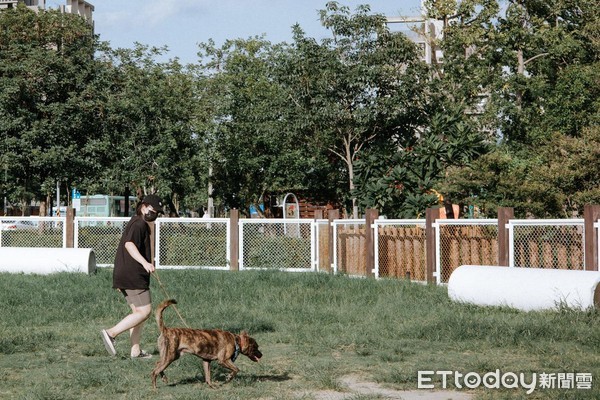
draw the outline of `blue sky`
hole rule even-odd
[[[143,1],[119,0],[87,0],[95,6],[94,16],[96,32],[102,40],[109,41],[113,48],[120,47],[131,48],[136,41],[147,45],[158,46],[166,45],[169,49],[168,58],[179,57],[183,63],[191,63],[196,61],[197,43],[206,42],[211,38],[220,46],[226,39],[245,38],[265,34],[267,39],[273,43],[291,40],[291,26],[297,23],[303,28],[307,35],[319,39],[327,36],[327,32],[320,26],[318,10],[325,8],[326,0],[147,0]],[[418,15],[420,0],[341,0],[337,3],[348,6],[353,12],[359,4],[369,4],[373,12],[381,13],[387,16]],[[57,0],[46,0],[46,6],[54,8],[65,2]]]

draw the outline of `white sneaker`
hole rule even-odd
[[[116,354],[116,350],[114,345],[115,341],[115,339],[108,334],[106,330],[103,329],[101,332],[104,344],[107,351],[110,355],[115,356]]]

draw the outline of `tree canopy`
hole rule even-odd
[[[24,206],[36,200],[44,213],[57,184],[66,189],[76,187],[83,192],[139,196],[158,192],[174,215],[204,208],[211,197],[221,209],[257,206],[268,196],[292,191],[317,201],[341,205],[356,217],[369,206],[390,217],[417,217],[441,201],[478,206],[492,216],[497,206],[514,206],[518,216],[579,216],[585,203],[600,203],[598,160],[600,108],[600,13],[595,0],[451,0],[426,2],[429,18],[443,25],[442,34],[422,37],[435,50],[430,65],[423,61],[422,50],[403,33],[390,31],[383,15],[373,14],[366,3],[352,10],[331,0],[318,15],[330,36],[319,40],[307,36],[300,26],[293,26],[291,43],[271,43],[263,37],[233,38],[218,46],[209,39],[199,45],[198,63],[183,65],[176,59],[158,62],[165,49],[138,44],[132,49],[115,49],[92,34],[91,27],[81,18],[54,10],[33,12],[22,5],[0,12],[0,114],[1,191],[12,204]]]
[[[21,4],[14,10],[1,11],[0,17],[0,116],[2,167],[4,171],[3,190],[12,201],[25,205],[36,199],[45,201],[58,179],[70,181],[89,175],[86,167],[89,154],[86,150],[87,132],[94,130],[94,123],[88,124],[94,115],[93,93],[88,90],[95,74],[94,62],[95,39],[92,35],[90,26],[80,18],[54,10],[36,14]]]
[[[477,204],[493,215],[497,206],[513,206],[519,216],[551,217],[581,215],[585,203],[598,203],[597,190],[598,172],[593,163],[580,164],[573,170],[555,170],[550,176],[548,166],[560,164],[573,166],[573,160],[581,160],[581,154],[591,150],[584,150],[597,142],[600,105],[598,95],[600,90],[598,32],[600,13],[593,1],[584,0],[547,2],[520,0],[506,2],[505,14],[490,14],[487,18],[487,36],[491,38],[490,46],[478,45],[474,49],[484,49],[479,58],[496,67],[492,69],[485,67],[470,77],[483,91],[489,94],[485,110],[485,119],[491,132],[495,133],[495,145],[490,153],[468,166],[454,169],[441,187],[457,201]],[[471,42],[467,37],[454,42],[454,35],[460,38],[464,23],[457,23],[449,32],[448,43],[463,44],[453,49],[457,53],[471,47]],[[574,140],[583,147],[581,153],[572,144]],[[464,20],[475,20],[469,13]],[[485,48],[493,50],[493,55],[486,53]]]

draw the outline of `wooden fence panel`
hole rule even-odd
[[[424,230],[420,228],[412,226],[381,226],[377,234],[379,235],[379,259],[378,261],[380,277],[402,278],[407,278],[415,280],[426,280],[425,271],[425,247]]]
[[[360,228],[356,226],[351,225],[349,226],[338,226],[338,271],[352,275],[366,276],[367,269],[366,264],[366,232],[364,228]]]
[[[496,235],[490,231],[490,226],[468,225],[461,226],[451,225],[440,226],[440,246],[439,246],[441,266],[441,281],[446,283],[452,273],[459,265],[496,265],[498,244]]]

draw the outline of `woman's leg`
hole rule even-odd
[[[140,342],[142,330],[144,323],[150,314],[151,312],[151,305],[143,306],[149,308],[142,310],[138,310],[143,307],[138,307],[131,305],[133,315],[137,312],[146,313],[146,317],[138,324],[131,328],[130,329],[131,353],[129,354],[133,357],[137,357],[141,351]]]
[[[132,313],[123,318],[121,321],[111,328],[107,329],[109,335],[114,338],[125,331],[130,330],[131,337],[133,345],[134,338],[139,345],[139,341],[141,332],[141,326],[138,330],[134,329],[139,325],[143,324],[150,315],[152,310],[152,305],[150,304],[143,306],[136,306],[131,304]]]

